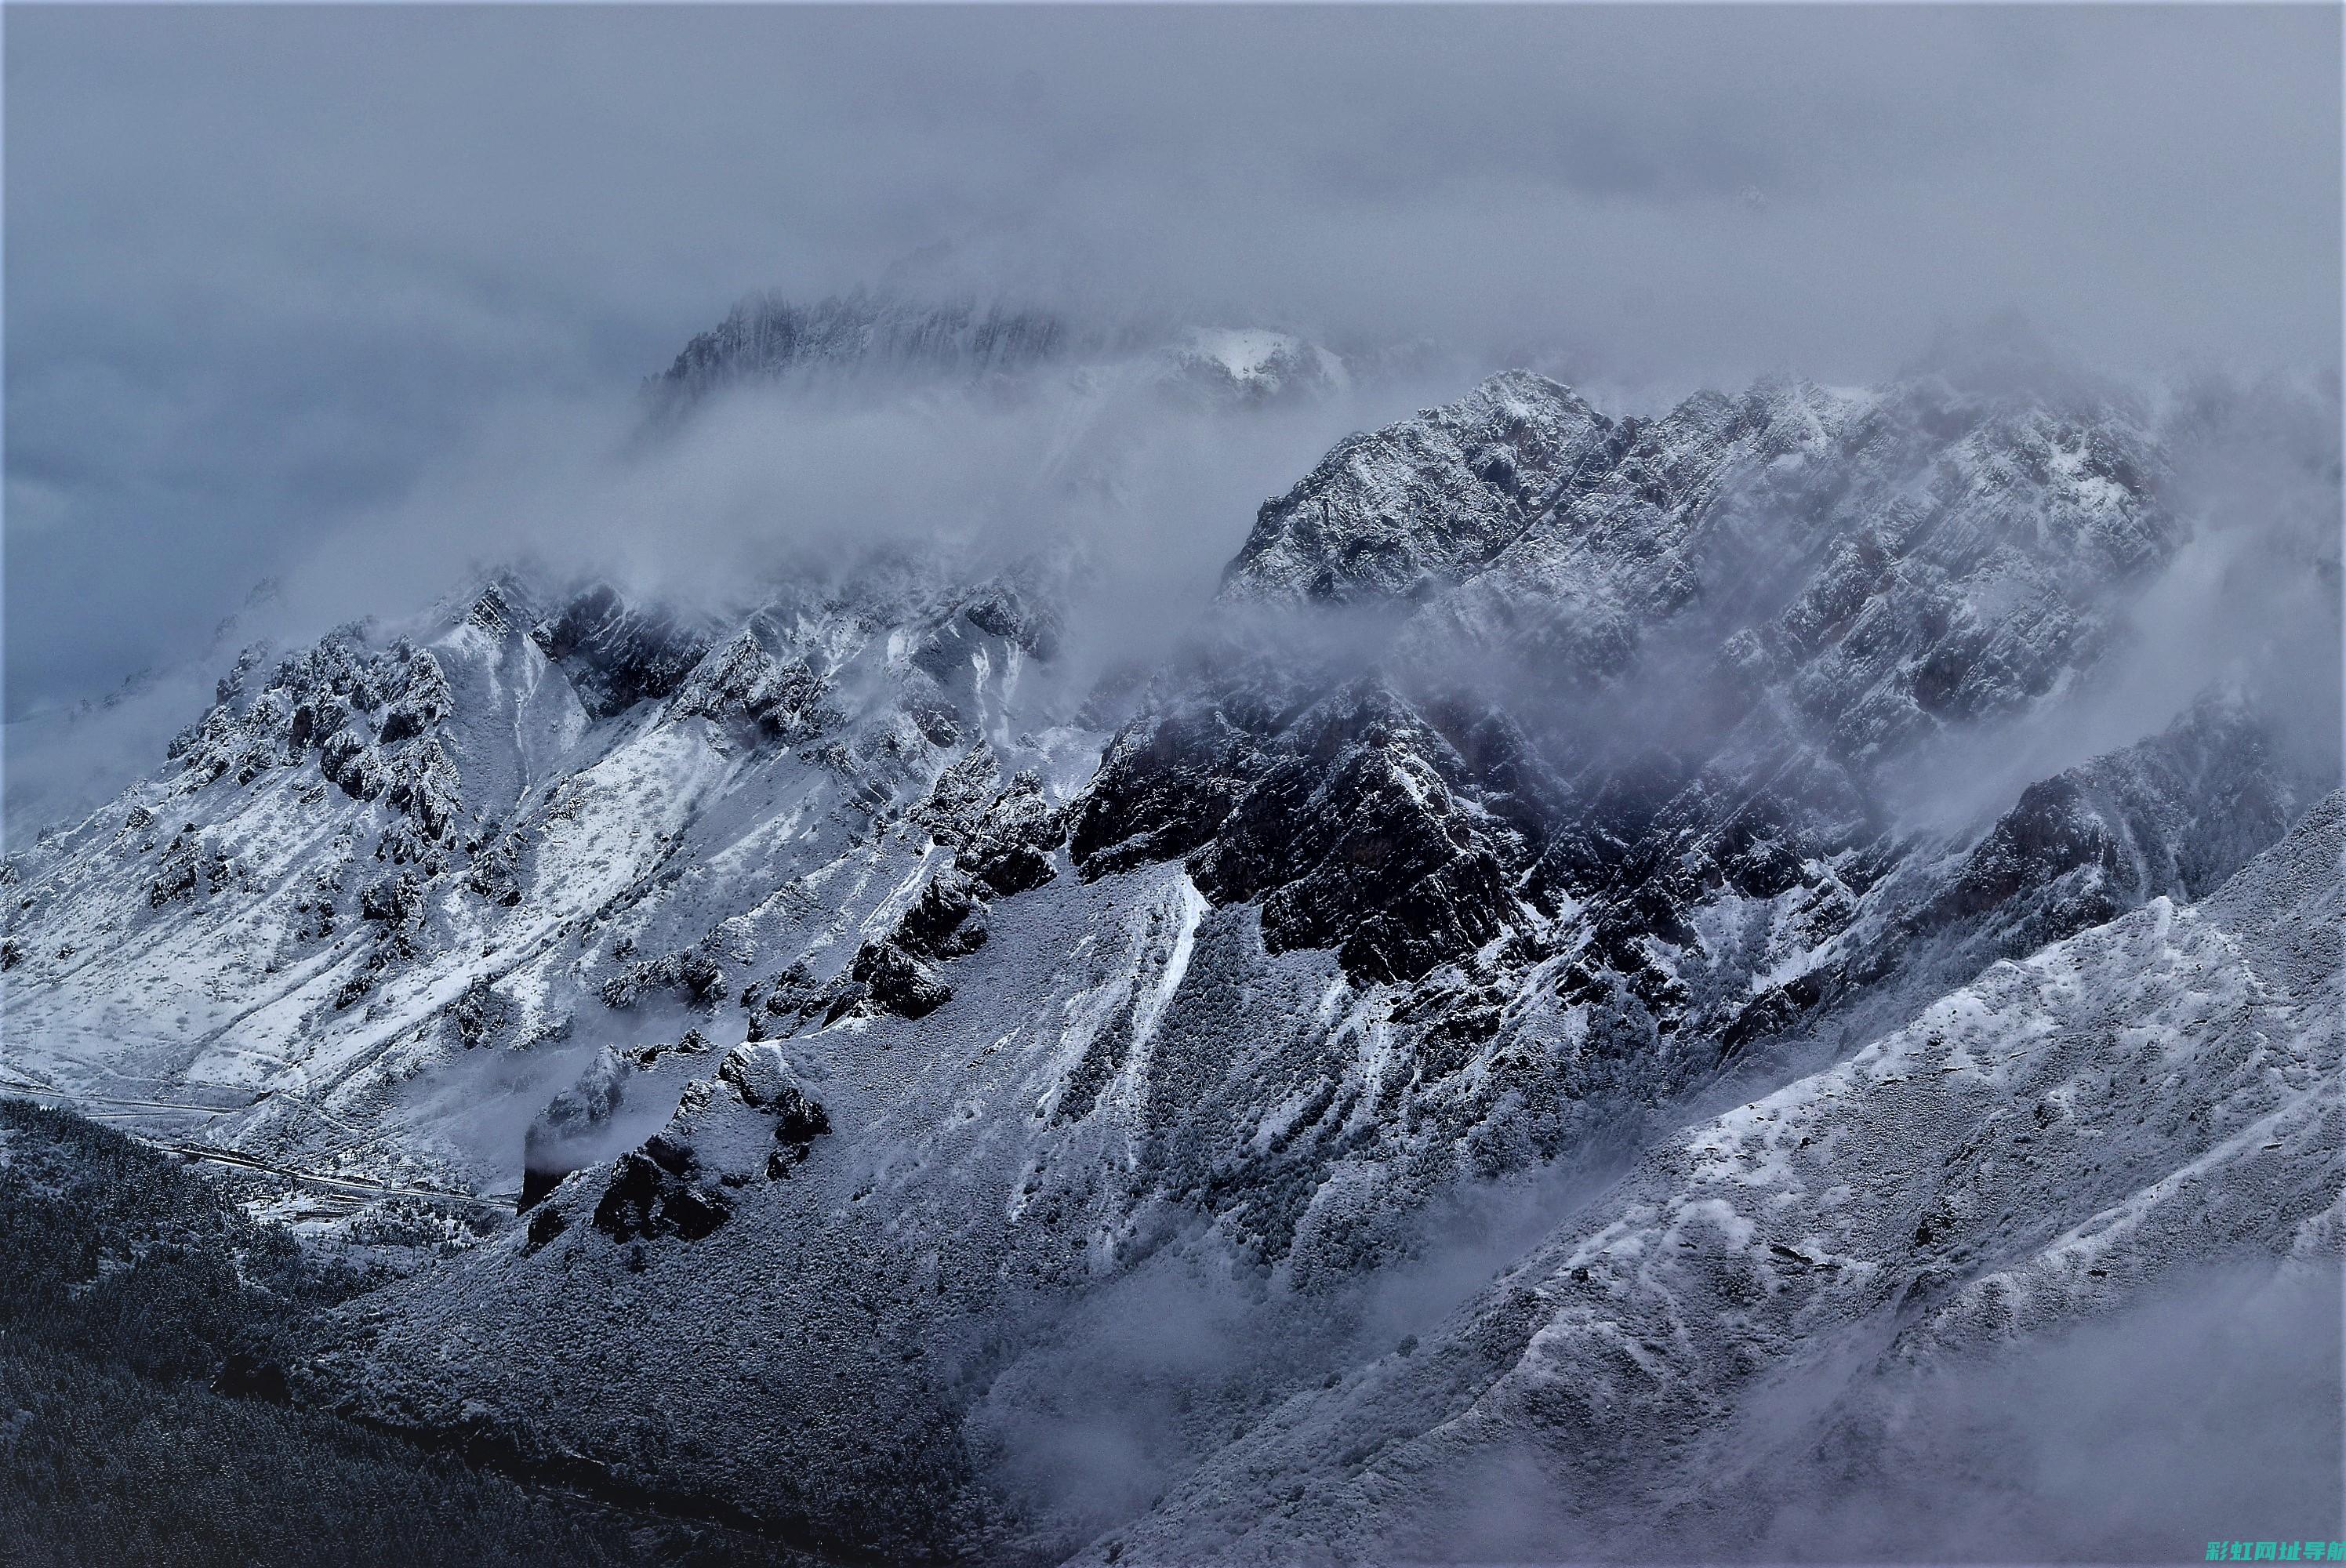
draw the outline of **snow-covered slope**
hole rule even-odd
[[[1677,1539],[1699,1554],[1765,1553],[1777,1512],[1815,1505],[1798,1450],[1830,1437],[1887,1383],[2114,1315],[2177,1275],[2242,1260],[2336,1276],[2342,1234],[2340,1094],[2341,799],[2332,794],[2291,834],[2196,906],[2161,898],[2119,920],[1990,971],[1842,1063],[1668,1139],[1589,1212],[1533,1249],[1439,1329],[1325,1389],[1292,1398],[1084,1562],[1154,1563],[1403,1560],[1519,1551],[1540,1531],[1566,1555]],[[2125,1518],[2102,1522],[2106,1549],[2157,1550],[2157,1536]],[[1843,1482],[1862,1488],[1893,1456],[1850,1454]],[[2335,1429],[2299,1434],[2320,1455],[2337,1451]],[[1515,1512],[1484,1514],[1513,1486]]]
[[[427,1159],[496,1186],[515,1156],[395,1091],[484,1047],[530,1063],[515,1092],[536,1087],[607,1037],[630,1038],[694,1003],[732,995],[724,969],[775,952],[820,981],[850,963],[865,923],[892,921],[928,854],[926,828],[886,822],[882,809],[920,798],[948,761],[1051,765],[1050,742],[1025,746],[1004,730],[1005,704],[1043,634],[1007,584],[939,588],[903,564],[883,562],[847,586],[775,599],[734,632],[623,605],[597,586],[536,610],[511,581],[434,613],[401,635],[352,627],[293,657],[242,665],[212,712],[175,743],[177,767],[11,862],[10,1054],[16,1072],[87,1088],[158,1081],[245,1087],[263,1099],[222,1135],[282,1152],[350,1143],[353,1117],[383,1133],[343,1151],[355,1169]],[[966,771],[981,811],[992,795],[974,765]],[[596,1038],[572,1036],[583,1007]]]
[[[7,862],[5,942],[9,1074],[83,1099],[201,1100],[208,1140],[365,1179],[430,1179],[525,1197],[511,1227],[358,1304],[295,1383],[305,1396],[862,1551],[1053,1558],[1145,1512],[1123,1546],[1168,1561],[1377,1543],[1423,1515],[1439,1466],[1537,1438],[1544,1382],[1474,1427],[1459,1413],[1547,1346],[1596,1380],[1644,1367],[1668,1395],[1584,1456],[1625,1488],[1690,1486],[1684,1410],[1730,1405],[1816,1322],[1860,1337],[1943,1275],[1942,1339],[2054,1291],[2058,1237],[2147,1192],[2214,1214],[2267,1181],[2224,1118],[2306,1117],[2327,1036],[2306,1022],[2338,915],[2312,884],[2335,805],[2270,850],[2338,780],[2334,744],[2305,747],[2268,660],[2150,708],[2113,742],[1956,809],[1913,809],[1914,777],[2101,715],[2156,628],[2143,617],[2215,521],[2174,475],[2165,418],[2101,392],[2034,401],[1923,376],[1871,392],[1778,383],[1627,419],[1520,372],[1337,449],[1261,513],[1197,634],[1155,671],[1086,682],[1063,646],[1086,576],[959,547],[873,550],[719,606],[669,606],[515,572],[414,617],[241,658],[160,773]],[[745,312],[678,361],[684,393],[839,361],[955,381],[1061,352],[1042,326],[864,300]],[[1342,366],[1298,339],[1233,330],[1147,349],[1236,412],[1341,382]],[[1519,1281],[1433,1328],[1459,1287],[1424,1277],[1429,1234],[1495,1186],[1515,1218],[1488,1234]],[[2303,1180],[2216,1251],[2297,1247]],[[1647,1149],[1625,1187],[1556,1234],[1540,1194],[1590,1189]],[[1812,1167],[1837,1149],[1880,1182],[1911,1179],[1911,1216]],[[2204,1051],[2123,1041],[2222,1016]],[[2133,1275],[2166,1267],[2137,1231],[2106,1231]],[[1353,1428],[1411,1457],[1384,1471],[1351,1451]],[[2278,545],[2336,577],[2334,536]],[[2032,1196],[2005,1125],[2062,1191]],[[1564,1282],[1619,1294],[1574,1319]],[[1147,1417],[1097,1429],[1103,1390]],[[1650,1273],[1682,1242],[1693,1280]],[[1168,1341],[1160,1318],[1221,1325]]]

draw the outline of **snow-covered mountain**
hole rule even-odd
[[[2340,1117],[2341,799],[2331,794],[2291,833],[2196,905],[2160,898],[2111,922],[1992,968],[1845,1061],[1663,1141],[1614,1189],[1509,1268],[1435,1331],[1282,1404],[1187,1479],[1142,1522],[1081,1555],[1081,1562],[1301,1561],[1468,1554],[1511,1560],[1525,1549],[1604,1554],[1606,1535],[1766,1556],[1804,1544],[1785,1524],[1817,1505],[1820,1469],[1849,1497],[1892,1501],[1918,1517],[1878,1520],[1890,1542],[1947,1560],[1981,1543],[1931,1539],[1930,1492],[1982,1491],[2013,1515],[1993,1549],[2150,1551],[2198,1523],[2166,1497],[2137,1496],[2133,1518],[2081,1522],[2046,1516],[2044,1479],[2017,1465],[1968,1477],[1923,1466],[1934,1432],[1899,1430],[1900,1398],[1933,1372],[1992,1359],[2137,1305],[2178,1274],[2248,1262],[2266,1292],[2313,1285],[2317,1309],[2291,1322],[2308,1371],[2334,1336],[2345,1162]],[[2337,1461],[2333,1376],[2287,1406],[2314,1476]],[[2216,1461],[2225,1480],[2187,1501],[2201,1510],[2232,1503],[2230,1463]],[[1493,1475],[1537,1479],[1494,1515]]]
[[[2336,705],[2309,718],[2292,637],[2336,636],[2334,532],[2219,512],[2187,478],[2209,409],[2073,384],[2034,397],[1932,372],[1865,392],[1783,381],[1629,417],[1515,372],[1337,448],[1261,511],[1191,636],[1159,667],[1094,677],[1064,646],[1089,579],[1044,556],[881,545],[711,610],[515,570],[413,616],[240,659],[157,775],[7,860],[8,1071],[66,1096],[203,1100],[208,1140],[307,1169],[523,1195],[523,1213],[485,1242],[358,1301],[291,1382],[300,1397],[861,1553],[1180,1562],[1445,1554],[1441,1500],[1502,1456],[1579,1528],[1650,1506],[1692,1540],[1752,1521],[1716,1500],[1752,1447],[1703,1433],[1828,1359],[1845,1375],[1780,1441],[1841,1430],[1892,1370],[2107,1315],[2187,1264],[2335,1253]],[[761,301],[690,345],[661,383],[678,409],[735,382],[871,365],[959,384],[1105,351],[1043,317],[852,299],[807,310]],[[2238,532],[2325,593],[2150,707],[2121,702],[2189,567]],[[1143,345],[1166,379],[1239,410],[1343,385],[1342,361],[1284,333],[1193,330]],[[2294,478],[2335,492],[2335,453]]]

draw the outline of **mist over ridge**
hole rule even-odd
[[[2346,1254],[2346,864],[2337,11],[2274,7],[875,7],[35,9],[9,17],[5,727],[0,727],[0,1222],[28,1277],[1,1304],[0,1532],[59,1563],[277,1563],[295,1515],[321,1562],[468,1534],[496,1563],[1165,1568],[1609,1562],[2171,1561],[2346,1532],[2336,1327]]]
[[[590,420],[748,292],[778,288],[801,306],[872,287],[1088,321],[1283,328],[1335,349],[1428,341],[1465,360],[1413,402],[1446,401],[1481,374],[1525,364],[1645,406],[1783,368],[1836,385],[1884,382],[1933,333],[2016,307],[2132,378],[2186,359],[2336,379],[2332,19],[2320,12],[459,12],[432,24],[390,13],[168,14],[130,27],[58,12],[26,17],[12,50],[12,207],[25,235],[10,270],[10,714],[63,706],[192,654],[252,586],[320,536],[382,517],[493,432]],[[1390,402],[1352,422],[1369,428],[1408,410]]]

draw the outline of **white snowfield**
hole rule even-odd
[[[155,1083],[272,1093],[257,1109],[214,1130],[243,1146],[301,1154],[342,1140],[308,1110],[272,1103],[275,1090],[366,1122],[386,1119],[397,1135],[347,1152],[352,1168],[421,1161],[509,1191],[520,1147],[474,1145],[398,1097],[396,1086],[467,1053],[449,1017],[468,994],[486,998],[501,1045],[544,1041],[549,1059],[584,1061],[565,1041],[581,1004],[611,1020],[602,1034],[658,1039],[674,1009],[647,1027],[592,1002],[593,990],[631,956],[702,945],[735,962],[778,951],[821,968],[844,965],[864,928],[884,929],[922,878],[927,832],[876,820],[876,807],[927,787],[935,748],[885,699],[857,729],[801,757],[742,736],[740,719],[767,698],[737,641],[712,649],[674,696],[593,722],[565,674],[521,628],[501,623],[494,597],[426,621],[408,646],[445,680],[447,710],[425,735],[375,748],[398,769],[426,752],[454,799],[446,841],[403,849],[416,811],[393,788],[362,800],[279,757],[281,693],[203,742],[230,767],[262,754],[249,780],[166,774],[12,860],[15,931],[41,930],[7,978],[10,1061],[16,1073],[80,1093]],[[887,635],[849,616],[814,615],[791,631],[792,668],[835,690],[871,681],[888,690]],[[956,679],[974,692],[1012,676],[1018,657],[964,649]],[[393,887],[406,874],[414,905],[378,920],[357,914],[363,891]],[[509,903],[483,894],[480,869],[500,856],[529,892]],[[166,891],[174,856],[193,874]],[[451,848],[476,871],[470,880],[449,868]],[[1002,756],[1046,761],[1005,738]]]

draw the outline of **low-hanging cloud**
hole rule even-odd
[[[1883,374],[1932,327],[2019,304],[2100,359],[2149,364],[2182,352],[2334,368],[2338,338],[2336,14],[2317,8],[1300,10],[615,8],[42,10],[14,20],[8,54],[8,692],[12,712],[104,689],[141,666],[189,653],[257,579],[362,516],[382,517],[510,412],[627,387],[750,289],[811,299],[872,282],[1084,311],[1295,324],[1334,344],[1442,340],[1491,364],[1537,360],[1605,384],[1669,392],[1779,365],[1843,382]]]
[[[1915,1364],[1886,1350],[1896,1326],[1887,1322],[1742,1390],[1688,1447],[1683,1484],[1629,1489],[1630,1505],[1573,1469],[1571,1456],[1526,1444],[1484,1450],[1416,1480],[1428,1505],[1394,1510],[1385,1522],[1393,1562],[1545,1565],[1616,1562],[1988,1563],[2197,1561],[2208,1540],[2336,1538],[2341,1530],[2340,1279],[2334,1259],[2243,1259],[2157,1281],[2106,1316]]]
[[[1198,395],[1177,380],[1160,350],[1040,371],[1007,385],[943,386],[892,377],[847,398],[800,384],[749,385],[715,396],[670,428],[647,432],[645,403],[630,396],[514,405],[483,429],[461,456],[427,473],[409,495],[321,538],[286,566],[276,619],[280,636],[299,636],[392,606],[406,611],[515,564],[546,585],[605,575],[653,600],[727,617],[742,616],[776,592],[832,582],[891,551],[948,563],[965,584],[1005,570],[1066,575],[1070,589],[1065,680],[1079,688],[1108,664],[1149,659],[1193,623],[1261,504],[1352,429],[1389,420],[1448,390],[1443,381],[1390,380],[1265,407]]]

